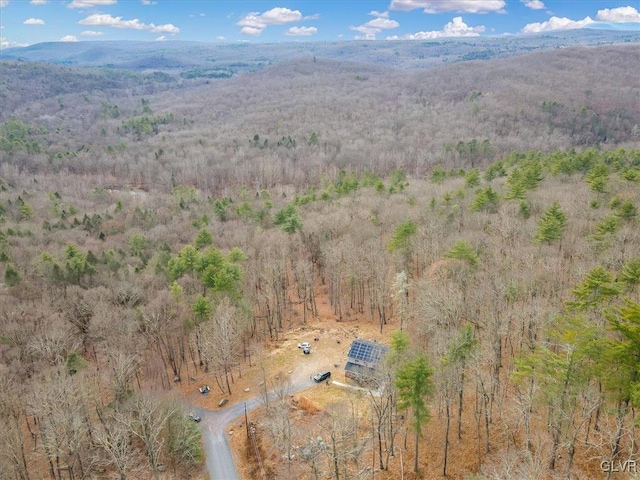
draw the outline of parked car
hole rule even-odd
[[[314,376],[313,379],[316,383],[319,383],[323,381],[328,379],[331,375],[331,372],[329,371],[323,371],[325,372],[321,372]]]
[[[306,348],[310,348],[310,343],[306,342],[303,342],[298,344],[298,348],[304,349]]]
[[[303,354],[310,354],[310,347],[308,346],[302,348]]]
[[[199,423],[201,420],[201,416],[195,413],[191,413],[190,415],[189,413],[189,419],[197,423]]]

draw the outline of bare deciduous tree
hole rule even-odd
[[[154,398],[149,393],[146,393],[135,396],[129,407],[131,410],[131,418],[128,425],[132,434],[136,436],[142,440],[150,467],[155,475],[158,471],[161,464],[161,456],[162,450],[165,440],[163,433],[167,422],[173,413],[168,405],[161,403],[158,399]]]
[[[132,435],[127,414],[116,410],[107,414],[97,411],[101,422],[101,427],[94,434],[96,444],[100,450],[101,454],[96,461],[97,465],[113,466],[118,474],[120,480],[127,480],[127,478],[134,478],[141,473],[140,463],[141,459],[140,453],[134,448],[132,441]]]
[[[224,380],[224,386],[228,394],[231,394],[231,383],[233,379],[231,370],[240,356],[240,326],[241,314],[228,298],[224,297],[217,306],[212,314],[211,319],[203,322],[197,328],[203,357],[205,364],[214,368],[216,375],[220,374]]]

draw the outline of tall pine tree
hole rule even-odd
[[[558,202],[554,202],[544,213],[539,221],[538,228],[535,238],[536,243],[543,243],[550,244],[561,238],[564,229],[566,225],[566,216],[560,208]]]
[[[418,355],[411,361],[402,366],[398,372],[396,382],[399,397],[398,406],[398,410],[411,410],[413,415],[413,426],[415,433],[415,443],[414,472],[418,472],[419,439],[421,435],[423,425],[430,419],[430,414],[426,399],[432,394],[433,388],[433,383],[431,378],[434,370],[429,366],[427,357],[424,355]]]

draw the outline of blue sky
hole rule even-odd
[[[640,23],[640,0],[458,0],[300,1],[149,0],[0,0],[0,47],[23,46],[43,42],[101,40],[140,40],[149,41],[180,40],[214,42],[266,42],[299,41],[426,39],[522,34],[594,26],[599,23],[616,24],[617,28],[639,29]]]

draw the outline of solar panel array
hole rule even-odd
[[[352,344],[348,353],[349,358],[363,362],[370,363],[378,363],[383,355],[387,352],[387,348],[385,345],[369,342],[356,340]]]

